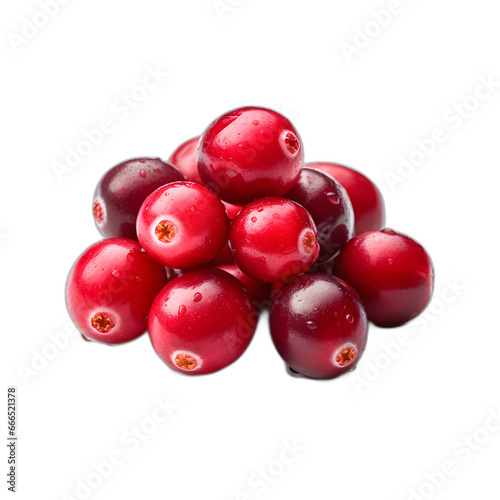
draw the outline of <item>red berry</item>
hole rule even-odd
[[[316,227],[311,216],[302,206],[288,199],[276,197],[267,197],[256,200],[245,206],[231,224],[229,240],[231,250],[236,265],[246,274],[260,281],[268,283],[274,283],[287,280],[304,273],[310,268],[318,256],[319,250]]]
[[[223,201],[222,201],[226,209],[229,220],[233,220],[243,207],[239,205],[234,205],[230,203]]]
[[[370,230],[375,230],[383,228],[385,223],[385,211],[383,198],[379,190],[373,182],[361,173],[344,165],[332,163],[311,163],[306,166],[318,169],[330,175],[340,183],[345,189],[351,201],[353,207],[355,219],[355,235]]]
[[[223,265],[233,265],[234,261],[228,244],[226,243],[217,255],[206,264],[203,266],[208,268],[213,267],[217,267]]]
[[[365,306],[369,320],[380,327],[392,327],[401,325],[414,318],[423,311],[431,299],[434,277],[432,263],[425,249],[417,242],[409,237],[389,229],[365,232],[353,238],[343,249],[335,262],[333,273],[347,282],[357,291]]]
[[[197,154],[198,169],[203,181],[226,201],[235,204],[243,205],[257,198],[271,195],[282,196],[291,189],[298,179],[302,168],[303,153],[300,138],[290,121],[278,113],[268,109],[252,107],[247,107],[230,111],[213,122],[202,135]]]
[[[191,182],[175,182],[159,188],[152,193],[144,202],[137,217],[137,232],[141,245],[154,259],[171,268],[180,269],[199,266],[206,263],[217,255],[227,241],[229,223],[224,206],[213,192],[204,186]]]
[[[367,319],[363,306],[358,296],[350,286],[334,276],[318,273],[304,275],[285,284],[280,290],[272,306],[270,314],[270,325],[272,338],[278,352],[293,371],[312,378],[332,378],[352,369],[356,365],[364,351],[367,338]]]
[[[341,249],[354,234],[354,214],[350,200],[344,188],[332,177],[320,171],[309,168],[304,168],[298,181],[292,189],[287,193],[286,197],[302,205],[311,215],[316,225],[318,233],[318,241],[320,245],[320,251],[317,261],[319,263],[327,262],[336,256]]]
[[[239,280],[252,296],[257,309],[261,309],[268,303],[270,292],[270,284],[262,282],[250,277],[244,273],[234,264],[232,265],[223,265],[217,266],[217,268],[227,272]]]
[[[101,234],[106,237],[121,237],[137,239],[136,228],[136,218],[141,205],[149,194],[159,187],[171,182],[184,180],[184,176],[174,167],[158,158],[136,158],[124,162],[110,169],[100,180],[96,188],[94,195],[93,209],[94,217],[97,227]]]
[[[112,238],[96,243],[84,252],[75,263],[69,275],[66,290],[66,298],[68,310],[73,320],[85,338],[109,344],[122,343],[136,338],[145,332],[150,307],[157,293],[168,282],[163,266],[155,262],[144,252],[136,241],[122,238]]]
[[[196,182],[202,184],[204,184],[199,174],[196,161],[196,153],[200,137],[196,137],[189,140],[180,145],[172,154],[169,159],[169,163],[175,166],[185,177],[189,181]]]
[[[169,282],[160,292],[152,305],[149,320],[149,331],[154,349],[166,364],[175,370],[188,374],[201,374],[210,373],[226,367],[242,355],[252,338],[256,327],[257,315],[251,296],[245,291],[241,282],[226,272],[219,269],[203,269],[187,273]]]

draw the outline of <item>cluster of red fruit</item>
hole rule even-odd
[[[132,341],[148,329],[154,349],[170,368],[188,374],[210,373],[229,365],[243,353],[254,335],[259,313],[269,305],[271,334],[277,350],[292,371],[314,378],[332,378],[354,368],[366,346],[368,321],[383,327],[399,326],[417,316],[429,303],[433,286],[432,262],[423,247],[408,236],[383,228],[385,220],[383,199],[375,185],[358,171],[333,163],[303,164],[302,142],[290,121],[273,110],[249,107],[232,111],[216,119],[201,136],[182,144],[166,163],[159,159],[142,158],[125,161],[108,171],[99,182],[94,197],[94,216],[98,229],[107,238],[86,249],[69,274],[66,295],[69,312],[85,338],[110,344]]]

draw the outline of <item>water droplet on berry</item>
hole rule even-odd
[[[394,231],[390,229],[385,229],[381,230],[381,232],[387,235],[394,235],[398,234]]]
[[[259,207],[257,210],[258,212],[262,212],[263,211],[263,207]]]
[[[259,121],[257,120],[253,120],[253,125],[258,126],[259,125]]]
[[[306,325],[309,329],[313,330],[317,328],[317,324],[315,322],[311,321],[307,321],[306,324]]]
[[[251,221],[255,223],[256,221],[257,223],[257,217],[253,216],[251,219]]]
[[[178,315],[182,317],[183,316],[186,314],[187,310],[186,306],[184,305],[180,305],[178,311]]]
[[[279,214],[275,213],[273,213],[272,216],[274,219],[279,220],[280,218]]]
[[[140,172],[140,176],[143,178],[144,178],[148,175],[147,174],[145,170],[141,170]]]
[[[351,314],[347,314],[346,317],[347,321],[351,324],[355,323],[354,322],[354,318]]]
[[[391,258],[388,259],[388,264],[391,265],[393,264],[393,259]]]
[[[193,296],[193,302],[200,302],[202,299],[202,294],[198,292]]]
[[[112,270],[112,276],[116,277],[114,278],[119,278],[121,274],[122,273],[118,270],[114,270],[113,272]]]
[[[332,204],[337,205],[340,203],[340,200],[337,194],[332,192],[327,192],[326,195],[328,199]]]
[[[139,163],[145,163],[146,160],[144,159],[139,159],[139,161],[138,159]]]

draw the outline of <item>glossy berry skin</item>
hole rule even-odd
[[[255,331],[257,316],[252,297],[245,291],[241,282],[226,272],[219,269],[202,269],[187,273],[169,282],[160,292],[152,305],[149,320],[149,331],[154,349],[165,363],[174,370],[190,375],[211,373],[226,367],[242,355],[249,344]]]
[[[268,283],[274,283],[287,280],[304,273],[310,268],[318,256],[319,250],[316,227],[311,216],[303,207],[288,199],[277,197],[267,197],[256,200],[245,206],[231,224],[229,240],[230,248],[236,265],[246,274],[260,281]]]
[[[158,158],[137,158],[123,162],[109,170],[99,181],[94,194],[93,210],[94,220],[99,231],[104,237],[121,237],[137,239],[136,228],[136,218],[141,205],[149,194],[159,187],[171,182],[184,180],[184,176],[174,167]]]
[[[226,243],[216,256],[203,266],[206,267],[217,267],[223,265],[233,265],[234,262],[228,243]]]
[[[316,225],[318,233],[318,241],[320,245],[320,252],[317,260],[318,264],[324,263],[335,257],[341,249],[354,234],[354,215],[351,203],[346,191],[336,180],[321,171],[309,168],[304,168],[298,181],[292,189],[287,193],[286,197],[302,205],[311,215]]]
[[[383,198],[377,186],[369,179],[358,171],[344,165],[333,163],[309,163],[307,167],[318,169],[330,175],[344,187],[351,201],[353,207],[355,218],[355,235],[370,230],[377,230],[383,228],[385,223],[385,210]]]
[[[157,189],[144,201],[137,218],[137,232],[141,245],[154,259],[166,266],[176,269],[190,268],[202,265],[214,258],[227,242],[229,223],[224,206],[213,192],[207,188],[199,184],[191,182],[178,182],[168,184]]]
[[[357,291],[365,306],[369,320],[380,327],[392,327],[399,326],[411,320],[421,313],[430,301],[433,289],[434,275],[431,259],[423,247],[412,238],[389,229],[364,232],[352,239],[343,249],[335,262],[334,274],[347,282]]]
[[[281,196],[290,190],[298,179],[302,168],[303,153],[300,137],[289,120],[275,111],[263,108],[247,107],[230,111],[213,122],[202,135],[197,153],[197,164],[200,175],[204,182],[224,200],[237,205],[244,205],[256,198],[273,195]]]
[[[229,219],[233,220],[243,207],[239,205],[234,205],[230,203],[223,201],[222,201],[225,207],[226,207],[226,211]]]
[[[229,273],[240,281],[254,299],[254,303],[259,310],[266,306],[269,300],[270,292],[270,285],[254,279],[245,274],[234,264],[232,265],[225,265],[217,266],[217,268]]]
[[[187,141],[182,144],[173,152],[168,161],[178,169],[185,177],[189,181],[200,183],[200,184],[204,184],[199,174],[196,161],[196,153],[200,137],[198,136]]]
[[[120,238],[110,238],[94,244],[79,257],[69,274],[66,289],[66,300],[69,313],[82,335],[88,339],[110,344],[122,343],[135,339],[145,332],[147,327],[147,319],[151,305],[156,295],[167,282],[166,270],[146,254],[135,240]]]
[[[291,369],[307,377],[326,379],[335,377],[354,368],[364,351],[367,339],[367,319],[362,303],[354,290],[347,284],[334,276],[318,273],[314,273],[301,276],[285,284],[279,291],[270,311],[270,325],[273,342],[280,355]]]

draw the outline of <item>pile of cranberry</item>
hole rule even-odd
[[[383,200],[377,187],[358,171],[335,163],[303,163],[302,141],[290,121],[275,111],[254,107],[235,109],[216,119],[201,136],[183,143],[166,162],[159,159],[139,158],[126,161],[109,170],[100,180],[95,191],[93,211],[97,227],[105,239],[93,245],[78,258],[69,275],[66,292],[68,311],[85,339],[114,344],[130,341],[148,330],[154,349],[169,367],[185,374],[205,374],[220,370],[241,356],[253,337],[260,312],[270,307],[270,331],[276,349],[292,372],[314,378],[332,378],[354,368],[366,347],[368,321],[382,327],[400,326],[420,314],[430,300],[433,287],[433,266],[424,248],[408,236],[384,228],[385,217]]]

